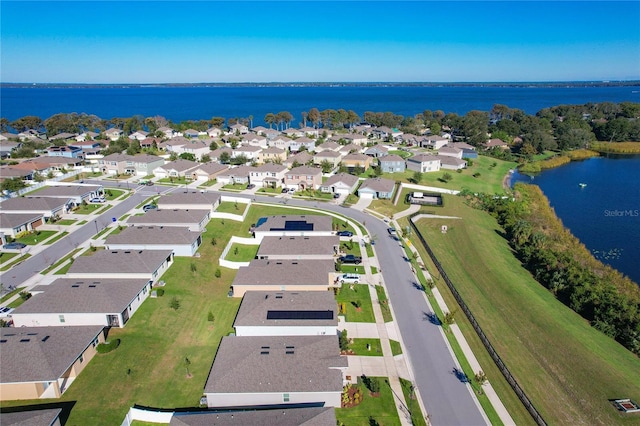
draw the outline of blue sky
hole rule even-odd
[[[134,83],[219,82],[410,81],[445,82],[611,80],[640,79],[640,1],[502,2],[374,1],[198,2],[141,1],[45,2],[1,0],[0,5],[1,82]]]

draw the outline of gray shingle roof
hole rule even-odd
[[[83,196],[89,194],[98,190],[101,187],[96,185],[97,186],[71,185],[66,186],[51,186],[43,188],[34,193],[24,195],[27,197],[68,197]]]
[[[333,185],[337,183],[343,183],[349,187],[353,187],[359,180],[357,176],[352,175],[345,173],[338,173],[328,178],[321,186],[326,187]]]
[[[229,168],[229,166],[214,162],[209,162],[207,163],[201,164],[199,167],[193,170],[193,173],[200,171],[204,173],[210,174],[214,174],[220,172]]]
[[[107,237],[105,243],[107,246],[111,244],[133,244],[164,245],[171,244],[180,245],[191,244],[195,242],[201,234],[200,232],[191,232],[188,228],[176,227],[147,227],[142,227],[132,226],[124,229],[121,233]]]
[[[202,192],[181,192],[175,191],[170,194],[161,196],[157,203],[159,208],[162,209],[167,205],[180,205],[191,206],[192,209],[196,206],[202,206],[203,209],[211,209],[212,206],[220,201],[220,195],[208,192],[200,193]]]
[[[301,166],[293,168],[286,173],[286,175],[310,175],[310,176],[322,174],[322,169],[313,167],[305,166]]]
[[[396,162],[404,162],[405,160],[401,157],[397,155],[393,154],[392,155],[388,155],[380,158],[377,160],[381,163]]]
[[[437,156],[437,157],[441,162],[441,164],[445,164],[455,166],[457,167],[461,165],[466,164],[466,161],[455,157],[447,156]]]
[[[51,313],[121,313],[145,286],[150,282],[146,279],[81,279],[59,278],[49,285],[35,287],[34,291],[43,291],[43,293],[36,294],[16,309],[14,314]]]
[[[58,379],[75,361],[79,356],[103,330],[103,326],[75,326],[71,327],[34,327],[0,328],[0,348],[2,355],[2,367],[0,371],[0,383],[6,383],[42,381],[52,381]]]
[[[281,255],[289,255],[293,256],[300,255],[334,255],[334,247],[339,246],[339,236],[264,236],[261,242],[257,254],[258,256]]]
[[[395,184],[393,180],[381,178],[367,178],[362,184],[359,189],[360,192],[364,189],[370,189],[377,192],[391,192],[394,190]]]
[[[346,357],[340,356],[337,336],[295,336],[259,337],[227,336],[222,339],[205,387],[205,393],[248,393],[291,392],[341,392],[343,382],[341,368],[347,367],[348,363]]]
[[[0,203],[0,209],[5,212],[10,211],[35,211],[54,210],[63,207],[70,199],[47,197],[16,197],[14,198],[6,199]]]
[[[262,232],[274,230],[279,230],[285,228],[286,222],[303,221],[313,225],[313,231],[332,231],[332,221],[331,217],[324,215],[281,215],[279,216],[270,216],[266,218],[268,219],[254,230],[257,232]]]
[[[249,291],[245,293],[234,323],[234,327],[239,326],[338,326],[337,303],[332,292],[295,292],[287,291],[273,292]],[[331,311],[331,319],[267,319],[268,311]]]
[[[21,213],[14,214],[0,213],[0,228],[15,228],[23,225],[27,223],[30,223],[42,218],[42,214],[36,213]]]
[[[151,210],[140,216],[131,216],[127,219],[127,223],[135,225],[155,224],[159,225],[163,224],[167,225],[174,224],[198,224],[205,220],[209,212],[206,210],[190,209],[192,210]]]
[[[91,256],[83,256],[77,257],[68,271],[69,274],[88,273],[88,274],[111,273],[119,273],[123,274],[132,273],[152,273],[158,269],[167,258],[171,256],[173,250],[99,250]]]
[[[427,162],[435,161],[439,160],[439,157],[429,154],[419,154],[408,158],[407,161],[416,163]]]
[[[281,285],[328,285],[328,274],[335,270],[335,264],[333,260],[263,260],[255,259],[250,262],[249,266],[245,267],[240,267],[232,284],[238,286]]]
[[[2,426],[49,426],[53,425],[55,420],[59,417],[62,412],[62,409],[50,409],[34,410],[10,412],[2,411]]]
[[[194,161],[183,159],[177,159],[158,167],[161,169],[168,171],[174,170],[178,172],[182,172],[193,169],[196,169],[200,164]]]
[[[297,408],[237,411],[213,411],[194,413],[182,413],[178,412],[173,415],[169,424],[171,426],[249,426],[336,426],[335,408],[329,407],[307,407],[305,408]]]

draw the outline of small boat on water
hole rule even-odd
[[[579,186],[582,188],[586,187],[588,185],[585,183],[579,183]]]

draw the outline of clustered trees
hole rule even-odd
[[[518,184],[515,189],[519,195],[518,202],[482,194],[463,193],[469,203],[476,207],[484,209],[496,217],[505,231],[511,245],[522,262],[535,278],[565,304],[589,321],[592,326],[613,338],[635,354],[640,356],[640,290],[636,284],[616,270],[598,261],[558,220],[539,186]]]

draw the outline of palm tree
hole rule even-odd
[[[271,113],[267,113],[264,118],[265,123],[269,124],[271,129],[273,125],[277,120],[276,117],[273,113],[269,112]]]

